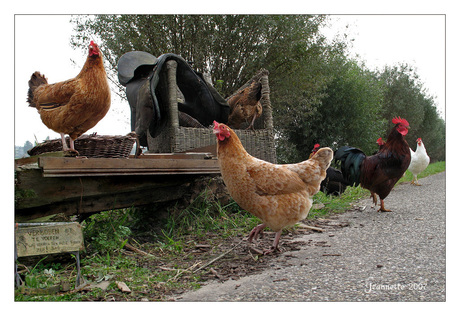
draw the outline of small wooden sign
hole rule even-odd
[[[84,245],[82,229],[81,225],[78,223],[45,223],[47,224],[29,225],[20,224],[16,230],[16,240],[17,257],[21,257],[39,255],[80,251],[84,249]]]

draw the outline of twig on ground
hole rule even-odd
[[[153,255],[143,251],[133,246],[128,243],[127,243],[123,246],[127,249],[131,251],[133,251],[144,256],[153,256]]]
[[[193,271],[193,273],[195,273],[201,270],[210,265],[216,261],[220,259],[232,251],[244,241],[242,239],[239,243],[224,253],[218,256],[210,261],[204,265]]]
[[[302,223],[297,223],[298,227],[302,228],[309,229],[321,232],[325,231],[324,230],[324,229],[317,227],[313,226],[309,226]]]

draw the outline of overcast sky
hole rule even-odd
[[[441,15],[332,15],[331,26],[323,30],[330,38],[345,31],[354,39],[351,53],[359,55],[359,59],[365,62],[370,69],[380,68],[386,65],[395,65],[401,62],[407,62],[415,67],[420,78],[431,95],[435,96],[439,112],[444,116],[445,94],[445,17]],[[60,138],[58,134],[49,129],[42,123],[36,109],[27,106],[26,98],[29,78],[34,71],[39,71],[47,77],[50,83],[58,82],[72,78],[77,75],[86,59],[86,52],[71,50],[70,41],[73,25],[69,23],[70,15],[15,15],[15,145],[23,145],[26,140],[42,142],[48,135],[51,139]],[[112,105],[107,115],[88,133],[96,132],[100,135],[124,135],[130,132],[130,116],[128,103],[112,93]],[[39,25],[40,32],[33,31]]]

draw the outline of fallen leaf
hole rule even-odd
[[[104,292],[107,289],[111,282],[109,281],[103,281],[97,284],[94,284],[90,285],[89,289],[99,288],[103,290]]]
[[[118,289],[119,289],[123,292],[127,293],[131,293],[131,291],[129,287],[123,282],[119,281],[116,281],[116,282]]]

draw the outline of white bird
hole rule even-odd
[[[425,148],[421,138],[417,138],[417,147],[415,153],[411,148],[411,162],[408,168],[408,169],[413,175],[414,176],[410,184],[419,185],[417,177],[423,170],[425,170],[428,165],[430,161],[430,157],[428,156]]]

